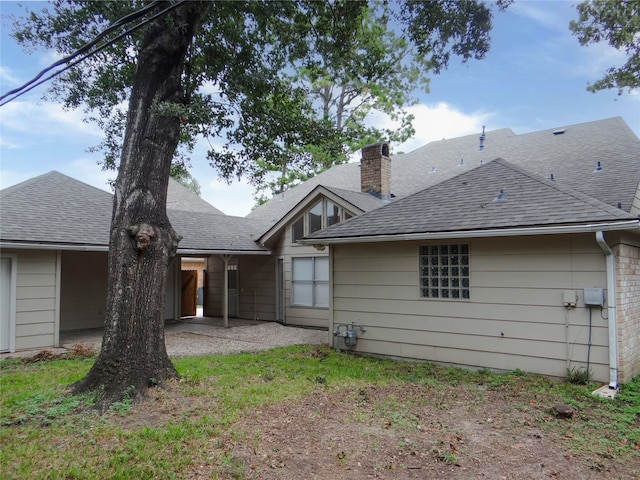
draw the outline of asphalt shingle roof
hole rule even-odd
[[[556,182],[542,178],[504,160],[497,159],[453,178],[377,209],[308,236],[309,239],[318,239],[396,235],[420,233],[443,232],[557,225],[564,225],[625,220],[638,220],[632,215]],[[501,193],[507,199],[495,200]]]
[[[613,206],[620,204],[623,210],[629,211],[640,180],[640,141],[620,117],[608,119],[517,135],[508,128],[486,132],[483,151],[479,149],[479,134],[432,142],[409,153],[392,156],[391,192],[398,198],[402,198],[453,177],[497,158],[502,158],[544,178],[549,178],[552,173],[556,183],[565,185]],[[247,218],[260,218],[274,223],[290,210],[317,185],[360,192],[360,167],[358,163],[347,163],[332,168],[291,189],[252,211]],[[594,172],[597,161],[601,161],[602,171]]]
[[[113,196],[109,193],[54,171],[7,188],[0,191],[0,241],[5,242],[50,245],[65,245],[71,247],[108,247],[113,204]],[[182,209],[168,208],[168,215],[175,230],[184,237],[179,246],[179,250],[222,251],[267,252],[265,248],[254,242],[260,232],[269,227],[264,222],[223,215],[215,208],[209,209],[192,200],[196,195],[188,191],[191,196],[180,193]]]
[[[224,213],[198,196],[193,192],[170,177],[168,186],[167,203],[167,210],[173,210],[208,213],[215,214],[224,215]]]

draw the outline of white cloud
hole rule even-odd
[[[529,1],[518,1],[509,6],[507,11],[519,16],[532,20],[542,26],[554,30],[568,30],[567,7],[570,7],[573,12],[573,17],[577,16],[574,5],[564,1],[560,2],[556,1],[535,2]]]
[[[102,137],[102,132],[97,126],[84,122],[82,112],[78,110],[64,110],[60,104],[52,103],[46,103],[38,104],[33,102],[16,100],[3,106],[0,120],[3,130],[3,135],[24,134],[34,137],[34,132],[38,137],[47,136],[87,136],[98,138]],[[88,145],[95,140],[88,140]]]
[[[13,88],[7,88],[8,85],[12,87],[19,86],[22,82],[20,78],[14,73],[12,69],[4,66],[0,65],[0,82],[3,86],[1,94],[5,94],[9,90]]]
[[[445,102],[440,102],[433,104],[417,104],[406,109],[415,116],[413,124],[416,131],[415,137],[400,145],[392,147],[394,152],[408,152],[416,149],[432,141],[448,138],[453,138],[482,131],[482,126],[487,124],[492,117],[491,113],[479,112],[465,113]],[[393,128],[394,122],[387,117],[377,116],[371,124],[379,128]]]

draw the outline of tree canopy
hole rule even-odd
[[[579,20],[570,22],[570,28],[581,44],[587,45],[606,41],[609,45],[625,53],[627,57],[625,64],[619,67],[613,66],[607,69],[603,77],[587,87],[589,91],[595,92],[606,89],[617,88],[620,95],[625,89],[629,91],[640,87],[640,0],[587,0],[577,5]]]
[[[450,2],[445,0],[425,2],[408,0],[400,3],[377,1],[297,1],[279,2],[215,2],[187,52],[182,80],[183,102],[170,113],[180,116],[182,123],[180,145],[174,156],[173,177],[190,185],[189,169],[194,145],[203,138],[209,141],[208,161],[225,181],[245,175],[253,185],[279,191],[348,158],[348,154],[374,141],[404,142],[414,134],[413,119],[405,109],[416,101],[416,93],[428,88],[428,75],[445,69],[454,55],[463,60],[483,58],[488,49],[492,12],[483,1]],[[40,45],[70,56],[115,22],[117,26],[104,40],[106,48],[69,69],[56,80],[48,95],[62,99],[67,107],[85,109],[87,119],[98,124],[106,134],[102,142],[92,149],[103,152],[105,168],[118,166],[126,117],[126,102],[129,96],[144,26],[109,44],[109,40],[130,30],[133,23],[121,21],[156,2],[126,1],[74,2],[56,0],[48,11],[31,13],[28,21],[16,21],[14,36],[22,45]],[[375,112],[389,116],[398,127],[379,129],[368,126],[367,120]]]

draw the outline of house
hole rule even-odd
[[[596,380],[626,380],[640,372],[637,340],[640,336],[640,275],[638,263],[638,215],[640,211],[640,141],[620,117],[517,135],[508,128],[432,142],[412,152],[393,156],[385,142],[363,149],[361,162],[337,165],[265,203],[243,219],[185,206],[171,212],[171,191],[168,205],[173,226],[184,238],[177,251],[181,258],[200,258],[205,262],[203,290],[205,316],[227,315],[329,329],[332,345],[361,352],[500,369],[520,369],[564,377],[568,368],[590,368]],[[50,199],[26,183],[3,190],[0,205],[0,239],[3,257],[26,267],[18,255],[80,256],[84,250],[106,251],[106,242],[95,238],[99,229],[109,229],[106,220],[87,221],[85,212],[109,216],[89,201],[90,192],[69,188],[69,179],[57,189],[51,181]],[[50,281],[27,287],[28,273],[18,274],[15,298],[19,299],[15,344],[20,348],[57,342],[56,330],[100,323],[102,318],[73,322],[65,299],[69,272],[82,275],[59,261],[49,274]],[[48,335],[35,342],[37,318],[25,310],[47,287],[50,294]],[[179,265],[167,294],[167,319],[180,317]],[[456,278],[431,274],[429,269],[443,262],[457,262]],[[89,276],[70,289],[77,293],[91,283]],[[71,204],[92,206],[70,216]],[[3,261],[3,275],[16,271]],[[42,204],[57,206],[45,213]],[[68,230],[71,238],[57,238]],[[97,295],[89,304],[99,306]]]
[[[330,246],[331,279],[330,284],[330,328],[336,332],[334,346],[364,353],[423,359],[467,366],[509,370],[515,368],[562,378],[570,369],[588,369],[596,380],[608,380],[614,386],[640,373],[640,227],[637,216],[518,167],[500,158],[381,208],[307,236],[301,243]],[[350,346],[343,335],[355,329],[356,343]]]
[[[268,220],[274,225],[258,239],[277,256],[283,278],[286,322],[309,325],[327,325],[333,333],[339,325],[339,336],[333,338],[334,347],[345,348],[343,336],[353,321],[363,325],[364,333],[356,327],[357,345],[348,348],[361,352],[501,369],[515,368],[563,377],[569,369],[589,368],[596,380],[625,381],[640,373],[640,270],[638,255],[638,215],[640,211],[640,141],[620,117],[519,135],[505,129],[430,143],[410,153],[391,157],[386,143],[363,149],[362,162],[338,165],[258,207],[247,217]],[[432,257],[420,255],[429,247],[453,247],[469,249],[469,277],[443,280],[470,283],[456,292],[458,298],[422,297],[422,282],[430,282],[432,277],[419,275]],[[454,181],[472,173],[481,177],[501,174],[482,188],[482,208],[472,214],[463,204],[470,187]],[[533,178],[552,187],[546,200],[534,186],[526,192],[505,186],[503,175]],[[606,306],[585,303],[585,292],[605,295]],[[509,215],[493,219],[497,206],[512,209]],[[440,233],[432,233],[433,213],[442,224]],[[551,198],[564,204],[556,219]],[[432,186],[430,197],[417,195]],[[483,219],[471,226],[470,216]],[[363,228],[343,237],[345,230]],[[457,208],[452,202],[460,195]],[[474,321],[479,314],[484,321]]]
[[[58,346],[60,331],[103,326],[106,299],[108,236],[114,199],[111,194],[54,171],[34,178],[0,191],[0,244],[2,261],[0,351],[10,351]],[[267,227],[263,222],[225,215],[171,179],[168,194],[168,214],[174,228],[184,236],[177,253],[180,258],[202,258],[219,257],[224,260],[235,254],[252,258],[245,263],[259,266],[268,261],[269,251],[253,240]],[[180,319],[181,282],[179,262],[174,262],[168,281],[165,319]],[[222,286],[220,279],[213,279],[211,285]]]

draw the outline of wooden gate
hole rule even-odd
[[[190,316],[196,316],[197,300],[198,273],[197,270],[181,270],[181,317]]]

